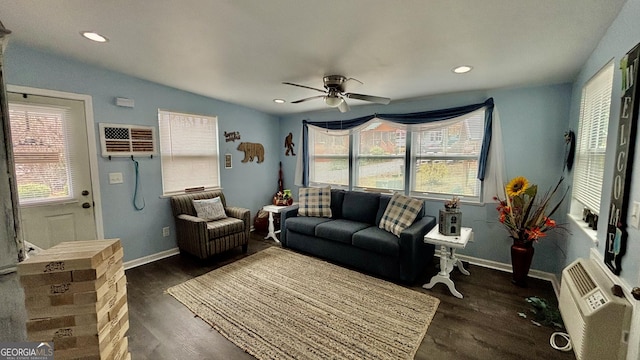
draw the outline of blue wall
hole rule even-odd
[[[505,153],[507,178],[523,175],[543,189],[547,189],[556,183],[562,174],[564,143],[563,135],[568,126],[569,106],[571,95],[571,84],[557,85],[442,95],[414,101],[394,102],[386,106],[376,105],[354,106],[349,113],[343,114],[334,109],[286,116],[281,119],[280,136],[282,140],[291,131],[298,139],[301,130],[302,120],[319,121],[345,120],[375,113],[395,113],[433,110],[482,102],[493,96],[501,120]],[[463,205],[463,225],[473,227],[476,240],[460,253],[471,256],[502,263],[510,263],[510,240],[502,225],[497,222],[497,212],[491,198],[486,205]],[[551,234],[537,245],[532,268],[554,273],[559,271],[558,264],[563,262],[564,234]],[[286,175],[285,186],[293,188],[296,158],[281,156]],[[435,215],[442,206],[442,201],[427,201],[427,212]],[[563,211],[556,219],[561,223],[565,221]]]
[[[573,84],[565,84],[449,94],[411,101],[393,102],[386,106],[373,105],[353,106],[351,112],[343,115],[334,109],[286,116],[279,118],[244,107],[173,89],[32,49],[17,43],[10,43],[5,58],[7,84],[36,87],[92,95],[95,121],[157,126],[157,108],[219,116],[219,131],[240,131],[243,141],[260,142],[265,146],[266,160],[262,165],[239,163],[242,153],[235,150],[237,143],[226,143],[221,135],[219,140],[221,153],[229,152],[234,155],[233,170],[221,169],[221,178],[229,203],[250,208],[253,215],[263,204],[267,204],[276,187],[278,161],[282,161],[285,175],[285,188],[294,188],[294,173],[297,157],[284,156],[283,140],[290,131],[294,134],[295,148],[300,155],[299,135],[302,120],[329,121],[352,118],[378,112],[414,112],[477,103],[493,96],[502,122],[507,178],[524,175],[544,189],[553,185],[561,174],[564,145],[562,135],[568,128],[577,129],[581,89],[584,83],[612,58],[616,61],[640,40],[640,27],[633,25],[640,11],[640,0],[629,0],[585,65]],[[132,161],[99,159],[102,205],[106,237],[120,237],[126,247],[126,261],[175,247],[174,230],[169,238],[161,237],[161,228],[173,224],[167,199],[161,198],[160,159],[140,159],[140,165],[146,208],[138,212],[132,207],[133,183]],[[494,203],[483,205],[464,205],[464,224],[475,229],[476,239],[463,252],[468,255],[502,263],[509,263],[509,242],[505,232],[496,220],[497,214]],[[533,268],[557,274],[568,262],[578,257],[588,257],[592,242],[578,230],[570,227],[571,233],[555,233],[543,239],[536,247]],[[629,243],[621,277],[631,285],[640,281],[640,235],[636,229],[629,229]],[[619,114],[620,74],[616,71],[609,141],[614,142],[615,128]],[[603,192],[603,204],[609,201],[613,166],[609,165],[606,170]],[[136,109],[117,108],[112,101],[117,96],[135,99]],[[121,185],[108,185],[108,172],[123,172],[126,182]],[[640,189],[635,180],[631,190],[631,201],[640,201]],[[435,214],[442,203],[428,202],[428,212]],[[603,254],[604,234],[602,229],[598,235],[601,244],[597,251]],[[557,221],[566,223],[564,208]],[[608,152],[607,164],[612,164],[613,152]],[[637,165],[633,173],[633,179],[639,179]],[[639,151],[636,144],[636,165]],[[606,207],[600,213],[608,214]]]
[[[614,77],[610,119],[607,142],[608,146],[604,178],[598,235],[599,245],[596,250],[604,257],[606,226],[606,221],[609,214],[608,205],[611,198],[611,192],[614,168],[615,148],[620,111],[621,81],[621,75],[618,69],[620,60],[627,52],[640,42],[640,27],[637,22],[640,15],[640,0],[628,0],[619,14],[585,64],[573,85],[573,95],[571,101],[570,115],[571,128],[577,129],[579,120],[580,100],[582,88],[587,81],[593,76],[606,64],[613,59],[616,71]],[[620,276],[629,286],[637,286],[640,282],[640,231],[631,227],[627,227],[628,237],[626,255],[622,260],[622,270]],[[589,257],[589,251],[594,246],[591,240],[578,227],[572,227],[572,234],[567,238],[569,261],[578,257]],[[640,201],[640,149],[640,138],[636,140],[634,165],[631,178],[626,180],[631,182],[630,202]],[[630,211],[627,218],[628,222],[630,218]]]
[[[8,84],[91,95],[93,103],[96,139],[98,139],[98,122],[158,126],[157,113],[158,108],[180,112],[217,116],[219,123],[219,135],[220,153],[233,153],[233,169],[226,170],[221,163],[221,182],[228,204],[249,208],[253,216],[270,198],[277,189],[279,152],[282,148],[278,133],[278,118],[255,110],[163,86],[39,51],[10,42],[5,57],[5,74]],[[168,199],[162,197],[160,158],[139,158],[142,192],[147,206],[141,211],[136,211],[132,204],[135,177],[132,160],[124,158],[109,160],[99,156],[98,162],[100,181],[101,204],[106,238],[121,238],[125,249],[125,262],[176,247],[174,223]],[[239,131],[243,141],[258,142],[264,145],[266,157],[263,163],[240,163],[243,153],[236,150],[239,141],[226,143],[223,135],[225,131]],[[135,109],[117,107],[114,103],[114,97],[123,97],[135,99]],[[108,178],[109,172],[123,172],[124,184],[109,185]],[[171,227],[171,237],[162,237],[162,229],[165,225]],[[100,146],[98,142],[97,151],[100,155]]]

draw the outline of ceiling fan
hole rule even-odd
[[[349,111],[349,107],[345,99],[346,98],[356,99],[381,104],[388,104],[392,100],[389,98],[346,92],[346,83],[350,81],[355,81],[361,84],[363,83],[358,80],[353,78],[347,78],[341,75],[331,75],[323,77],[324,86],[325,90],[298,84],[287,82],[283,82],[283,84],[295,86],[313,90],[324,93],[324,95],[319,95],[291,102],[294,103],[299,103],[315,99],[323,98],[326,104],[331,107],[337,107],[342,113]]]

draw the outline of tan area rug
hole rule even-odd
[[[259,359],[413,359],[440,302],[437,298],[319,260],[276,247],[272,247],[265,250],[168,289],[169,293],[236,345]]]

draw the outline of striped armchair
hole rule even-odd
[[[250,228],[250,211],[241,207],[227,207],[224,195],[221,190],[215,190],[174,196],[170,198],[173,215],[175,219],[177,240],[180,251],[188,253],[204,259],[216,254],[229,250],[241,245],[243,252],[247,252]],[[219,196],[226,211],[227,218],[208,222],[204,219],[198,218],[193,204],[193,200],[214,198]]]

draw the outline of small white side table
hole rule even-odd
[[[276,236],[276,234],[280,233],[280,230],[275,230],[273,215],[275,213],[281,213],[281,212],[293,209],[298,208],[298,204],[296,203],[291,204],[293,205],[285,206],[267,205],[262,208],[265,212],[266,210],[269,214],[269,218],[268,233],[264,239],[272,238],[275,242],[280,243],[280,242]]]
[[[436,245],[440,245],[441,249],[440,258],[440,272],[432,278],[428,284],[424,284],[422,288],[431,289],[438,283],[446,284],[452,294],[458,298],[463,298],[463,295],[457,291],[453,282],[450,277],[450,273],[456,265],[463,275],[470,275],[470,273],[465,269],[461,260],[456,257],[455,250],[465,248],[469,240],[474,236],[471,228],[461,228],[460,236],[448,236],[440,234],[437,225],[424,237],[424,242]]]

